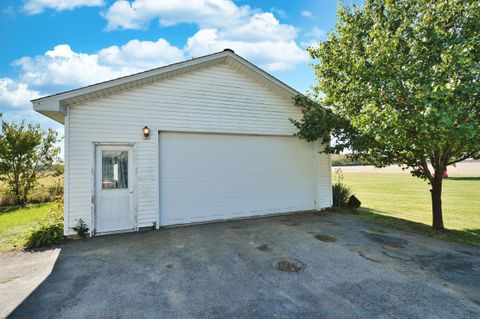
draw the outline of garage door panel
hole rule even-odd
[[[159,140],[160,189],[160,203],[161,225],[169,225],[268,214],[300,210],[314,209],[313,166],[313,149],[310,143],[303,142],[294,137],[183,133],[161,132]]]

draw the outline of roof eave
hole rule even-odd
[[[32,100],[33,107],[35,111],[40,113],[64,125],[64,118],[67,113],[66,107],[61,104],[59,100],[47,100],[43,101],[39,100]]]

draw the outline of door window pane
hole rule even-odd
[[[117,189],[128,188],[128,151],[102,151],[102,189]]]

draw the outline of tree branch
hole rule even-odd
[[[452,161],[447,164],[447,166],[452,165],[467,159],[473,156],[473,154],[470,154],[470,153],[465,156],[458,159]]]
[[[430,182],[433,182],[434,178],[430,171],[428,167],[428,164],[426,160],[422,158],[421,165],[422,170],[427,178]]]

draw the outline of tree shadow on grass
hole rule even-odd
[[[448,180],[459,181],[480,181],[480,176],[458,176],[454,177],[449,177]]]
[[[26,207],[24,206],[19,205],[17,206],[0,206],[0,214],[7,213],[18,210],[19,209]]]
[[[382,225],[391,227],[397,229],[415,232],[426,236],[443,240],[456,242],[473,245],[480,246],[480,228],[476,229],[453,230],[447,229],[444,231],[437,231],[432,229],[430,225],[390,216],[388,212],[387,212],[365,208],[361,208],[356,211],[345,209],[336,210],[337,212],[351,214],[359,217],[360,219]]]

